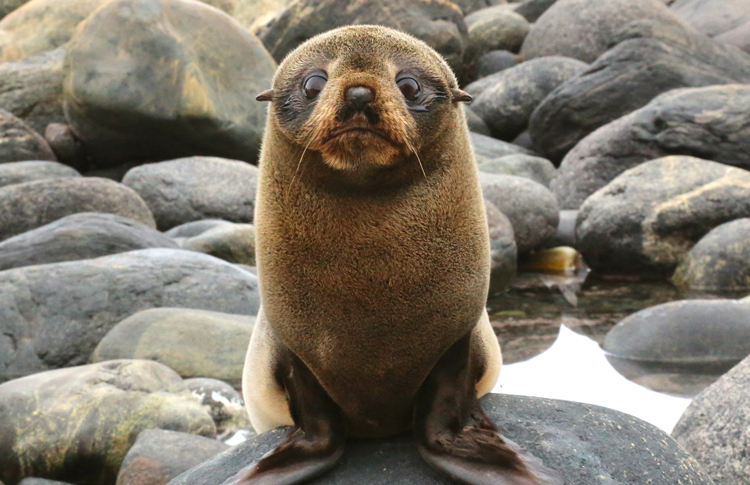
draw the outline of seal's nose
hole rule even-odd
[[[364,86],[353,86],[346,89],[345,98],[346,102],[355,107],[358,111],[362,111],[365,107],[375,99],[375,92],[371,88]]]

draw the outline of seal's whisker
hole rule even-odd
[[[411,144],[409,143],[408,145],[409,149],[413,152],[416,157],[419,164],[421,170],[426,181],[426,179],[427,179],[425,170],[420,158],[417,152]]]

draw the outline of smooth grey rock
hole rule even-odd
[[[478,10],[465,18],[469,36],[467,55],[472,60],[477,60],[483,55],[494,50],[502,50],[518,52],[524,40],[530,29],[530,24],[525,18],[502,5]]]
[[[576,233],[576,222],[578,214],[578,210],[561,210],[557,231],[553,239],[550,244],[555,247],[564,246],[571,247],[575,247],[577,242]]]
[[[207,377],[222,380],[239,387],[241,383],[245,356],[256,317],[182,308],[152,308],[134,314],[116,324],[100,341],[90,357],[91,363],[120,359],[145,359],[157,361],[176,371],[182,378]]]
[[[502,157],[507,155],[518,154],[526,154],[533,155],[533,153],[526,149],[519,146],[477,133],[471,132],[470,135],[477,163],[482,163],[489,160]]]
[[[57,160],[52,150],[44,138],[40,134],[36,132],[23,121],[4,109],[0,109],[0,163],[35,160],[46,160],[55,161]]]
[[[257,93],[269,88],[276,65],[259,40],[228,15],[201,2],[174,0],[114,0],[97,9],[77,30],[66,47],[64,97],[66,117],[91,158],[92,167],[109,168],[131,161],[165,160],[194,155],[209,155],[248,161],[257,160],[266,114],[266,107],[254,99]]]
[[[79,213],[64,217],[46,225],[18,235],[0,242],[0,270],[43,264],[90,259],[135,250],[153,248],[168,248],[177,249],[178,245],[169,237],[149,227],[128,218],[112,214],[98,213]]]
[[[177,307],[208,310],[244,315],[255,315],[260,307],[256,276],[215,258],[195,252],[170,249],[147,249],[89,260],[25,267],[0,272],[0,381],[50,369],[86,363],[101,339],[118,323],[127,317],[140,311],[158,307]]]
[[[258,172],[258,168],[245,162],[209,157],[190,157],[139,166],[127,171],[122,183],[139,193],[154,214],[158,228],[163,231],[188,222],[203,219],[222,219],[234,222],[244,222],[249,223],[253,221]]]
[[[489,129],[484,122],[472,109],[468,107],[464,107],[464,111],[467,121],[468,126],[470,131],[473,132],[488,136],[490,135]]]
[[[672,435],[705,469],[717,485],[738,485],[745,483],[750,473],[750,456],[747,452],[750,439],[750,405],[750,357],[748,357],[696,397],[688,407],[674,428]]]
[[[750,168],[750,158],[747,151],[750,146],[750,85],[727,85],[675,90],[659,96],[646,106],[597,130],[583,140],[566,155],[551,186],[563,209],[576,209],[592,194],[607,184],[620,174],[644,162],[669,155],[689,155],[746,169]]]
[[[173,238],[188,238],[197,236],[213,228],[231,224],[234,223],[220,219],[204,219],[202,220],[194,221],[185,223],[168,230],[165,234]]]
[[[529,130],[535,146],[553,161],[558,162],[581,140],[598,128],[646,105],[659,94],[675,89],[737,83],[750,83],[750,55],[730,46],[721,45],[699,34],[647,21],[629,25],[622,34],[623,40],[596,60],[588,70],[562,84],[537,106],[529,121]]]
[[[659,305],[639,311],[622,320],[608,332],[604,344],[608,360],[622,373],[629,377],[628,373],[643,369],[662,372],[705,373],[723,374],[750,354],[750,306],[731,300],[684,300]]]
[[[229,446],[219,441],[201,436],[186,433],[160,429],[150,429],[142,431],[124,459],[118,475],[116,485],[163,485],[184,472],[214,457],[227,450]]]
[[[0,384],[0,435],[4,437],[0,442],[0,478],[8,485],[16,485],[23,477],[34,476],[86,485],[111,485],[115,482],[120,465],[141,431],[154,428],[167,429],[212,437],[217,433],[210,416],[187,390],[179,376],[172,370],[160,364],[146,361],[121,360],[45,372]]]
[[[746,291],[750,289],[750,218],[742,218],[717,226],[697,242],[677,268],[672,279],[676,286],[687,289],[703,291]]]
[[[588,65],[574,59],[559,57],[547,57],[528,61],[492,76],[494,82],[481,91],[472,104],[472,108],[486,123],[494,137],[507,141],[511,141],[526,129],[532,114],[537,107],[553,90],[566,81],[577,76],[586,70]]]
[[[588,198],[581,207],[576,223],[577,247],[591,268],[601,273],[628,274],[643,274],[651,276],[668,276],[698,240],[716,226],[735,219],[750,216],[750,172],[713,162],[685,156],[670,156],[644,163],[625,172]]]
[[[549,161],[543,158],[530,155],[520,154],[508,155],[498,158],[489,160],[478,165],[478,169],[484,172],[498,174],[514,175],[530,179],[548,188],[552,180],[556,174],[556,170],[553,164]]]
[[[688,24],[697,30],[711,37],[715,37],[732,30],[750,21],[750,2],[743,0],[676,0],[671,5],[671,9],[676,13]]]
[[[684,25],[682,20],[661,2],[654,0],[558,0],[542,14],[533,26],[525,40],[520,53],[526,59],[548,56],[562,56],[574,58],[588,63],[592,62],[609,48],[621,28],[636,20],[652,20],[663,24],[680,26]]]
[[[57,162],[47,161],[25,161],[21,162],[16,162],[0,164],[0,187],[39,180],[54,178],[69,177],[80,177],[80,175],[75,169]]]
[[[191,378],[184,381],[191,393],[197,398],[212,417],[217,427],[218,439],[230,438],[241,429],[250,433],[254,433],[244,402],[240,393],[229,384],[220,380],[209,378]]]
[[[255,229],[253,225],[247,224],[232,224],[222,225],[208,230],[196,236],[182,240],[181,248],[201,252],[229,262],[251,266],[256,266],[255,249]]]
[[[490,291],[497,291],[507,288],[517,273],[517,248],[512,223],[492,202],[485,200],[485,207],[489,230],[491,257],[491,270]]]
[[[603,484],[620,485],[631,484],[674,485],[678,483],[704,485],[713,483],[697,462],[663,431],[634,417],[610,409],[584,404],[520,396],[492,394],[481,399],[484,410],[509,438],[543,460],[548,467],[561,473],[566,484],[585,485]],[[417,485],[452,485],[456,483],[435,471],[421,459],[412,435],[406,434],[395,438],[364,440],[348,440],[345,454],[335,468],[318,479],[311,481],[310,485],[350,485],[366,483],[372,485],[412,484]],[[169,485],[213,485],[221,483],[275,447],[285,435],[283,428],[260,435],[177,477]]]
[[[542,14],[552,6],[557,0],[524,0],[515,8],[515,12],[521,15],[532,23],[536,22]]]
[[[734,46],[750,54],[750,21],[747,22],[737,27],[714,38],[718,42]]]
[[[495,205],[511,221],[519,254],[523,254],[540,246],[555,234],[559,219],[559,211],[556,200],[550,191],[544,186],[526,178],[509,175],[501,175],[484,173],[480,173],[479,178],[482,188],[484,197]]]
[[[473,79],[480,79],[515,66],[519,64],[519,56],[508,51],[502,50],[493,50],[481,56],[476,62],[473,69]]]
[[[65,54],[63,47],[16,62],[7,62],[0,65],[0,107],[20,118],[39,134],[43,134],[49,123],[65,123],[62,103],[63,83],[63,61]]]
[[[30,0],[0,0],[0,19],[4,17],[29,1]]]
[[[153,217],[147,205],[135,191],[121,184],[106,179],[83,177],[66,177],[62,178],[49,179],[11,185],[0,188],[0,241],[47,224],[69,215],[82,212],[97,212],[117,214],[129,218],[153,228],[155,225]]]

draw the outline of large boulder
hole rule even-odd
[[[68,177],[79,177],[80,175],[76,170],[70,167],[56,162],[48,161],[26,161],[22,162],[17,162],[0,164],[0,187],[39,180]]]
[[[117,214],[129,218],[153,228],[155,224],[153,216],[143,200],[135,191],[121,184],[106,179],[82,177],[65,177],[40,180],[19,184],[15,184],[0,188],[0,241],[47,224],[69,215],[82,212],[97,212]]]
[[[10,112],[0,109],[0,163],[34,160],[46,160],[55,161],[57,160],[52,150],[44,138],[25,123]]]
[[[578,213],[576,229],[578,240],[577,246],[592,269],[603,273],[656,275],[667,276],[687,254],[694,244],[714,227],[737,218],[750,217],[750,172],[721,164],[685,156],[671,156],[644,163],[625,172],[587,199]]]
[[[672,280],[678,287],[692,290],[707,291],[742,291],[747,292],[750,288],[750,218],[744,218],[720,225],[709,232],[693,247],[676,270]]]
[[[280,62],[290,52],[305,41],[314,36],[337,27],[358,24],[382,25],[403,31],[423,40],[443,56],[453,69],[460,75],[463,71],[464,53],[468,44],[468,34],[461,9],[453,3],[439,0],[363,0],[356,2],[345,0],[299,0],[290,4],[286,10],[272,21],[260,36],[263,43],[276,61]]]
[[[470,62],[477,60],[483,55],[494,50],[501,50],[518,52],[530,28],[529,22],[522,16],[505,7],[505,5],[480,9],[466,17],[465,21],[468,29],[469,41],[467,52]]]
[[[750,471],[750,404],[750,357],[748,357],[695,398],[675,426],[672,435],[705,469],[717,485],[737,485],[746,483]]]
[[[689,155],[743,168],[750,169],[750,159],[747,155],[750,144],[750,85],[729,85],[677,90],[659,96],[646,106],[598,129],[584,139],[565,157],[551,186],[563,209],[577,209],[585,199],[625,171],[644,162],[669,155]]]
[[[61,123],[65,122],[63,110],[63,61],[65,54],[64,47],[55,50],[39,54],[21,61],[0,64],[0,107],[20,118],[39,134],[44,134],[46,127],[51,123]]]
[[[477,163],[482,163],[494,159],[515,154],[532,154],[529,150],[514,144],[502,141],[482,134],[471,132],[470,136],[474,151],[475,156]]]
[[[518,65],[520,61],[520,56],[504,50],[493,50],[483,55],[477,60],[472,69],[472,79],[480,79],[510,68]]]
[[[178,245],[174,240],[152,228],[128,218],[113,214],[99,213],[79,213],[64,217],[44,226],[23,233],[0,242],[0,271],[24,266],[90,259],[135,250],[153,248],[168,248],[177,249]]]
[[[145,359],[154,360],[171,368],[184,378],[205,377],[223,380],[236,387],[241,385],[245,357],[256,317],[182,308],[154,308],[139,312],[125,319],[113,327],[101,341],[91,356],[91,362],[121,359]]]
[[[65,111],[77,137],[81,140],[95,167],[105,168],[131,161],[163,160],[194,155],[212,155],[249,161],[257,160],[267,108],[254,100],[256,94],[270,87],[275,64],[258,39],[223,12],[199,2],[179,0],[114,0],[100,8],[80,25],[66,49],[64,93]]]
[[[559,210],[554,196],[546,187],[529,179],[517,176],[493,174],[480,172],[479,179],[482,187],[484,198],[493,203],[511,221],[519,255],[537,248],[554,235],[559,221]]]
[[[514,175],[527,178],[548,187],[556,174],[555,166],[549,161],[543,158],[524,154],[515,154],[489,160],[478,165],[479,170],[485,172],[499,174]]]
[[[141,431],[154,428],[166,429],[213,437],[217,431],[211,417],[189,393],[178,375],[169,368],[155,362],[123,360],[45,372],[4,383],[0,387],[0,434],[3,438],[0,442],[0,479],[7,485],[16,485],[24,477],[42,477],[84,485],[111,485],[115,482],[120,465]]]
[[[472,104],[472,108],[486,123],[494,137],[511,142],[527,128],[531,115],[540,103],[555,89],[561,84],[585,71],[588,65],[574,59],[559,57],[546,57],[525,62],[479,81],[487,87],[480,92]],[[469,89],[470,94],[474,94],[473,90]],[[477,83],[473,83],[475,90]]]
[[[668,25],[683,26],[682,20],[658,0],[559,0],[544,12],[533,26],[525,40],[520,53],[526,59],[548,56],[562,56],[575,58],[588,63],[592,62],[609,48],[622,28],[633,21],[642,20],[651,20]]]
[[[651,21],[630,25],[623,34],[623,41],[597,59],[588,70],[558,87],[538,106],[529,123],[529,131],[536,147],[552,160],[558,162],[583,138],[598,128],[647,104],[657,95],[677,88],[710,86],[719,84],[750,83],[750,55],[732,47],[719,44],[699,34],[675,28],[666,28]],[[652,30],[648,36],[642,33],[646,30]]]
[[[644,373],[693,373],[721,375],[750,354],[750,306],[734,300],[684,300],[659,305],[642,310],[627,317],[612,328],[607,334],[604,344],[607,358],[618,370],[629,378]]]
[[[188,222],[203,219],[217,218],[235,222],[253,222],[258,173],[257,167],[244,162],[206,157],[192,157],[139,166],[128,171],[123,179],[123,183],[140,194],[153,213],[159,229],[163,231]]]
[[[86,363],[100,341],[117,323],[140,311],[158,307],[176,307],[209,310],[244,315],[254,315],[258,312],[259,302],[256,276],[215,258],[195,252],[170,249],[148,249],[88,260],[25,267],[0,272],[0,381],[50,369]]]
[[[699,464],[663,431],[630,415],[593,405],[521,396],[490,394],[481,400],[484,410],[509,438],[544,461],[545,465],[561,474],[565,483],[578,485],[627,484],[673,485],[677,484],[708,485],[712,483]],[[322,477],[311,481],[310,485],[351,485],[364,483],[371,485],[411,484],[416,485],[455,485],[454,481],[432,469],[418,454],[413,436],[406,434],[395,438],[348,441],[342,461]],[[280,443],[286,433],[282,428],[260,435],[177,477],[169,485],[213,485],[224,482]]]
[[[164,485],[182,473],[227,450],[229,446],[214,439],[182,432],[159,429],[149,429],[140,433],[137,439],[125,457],[118,475],[116,485]]]

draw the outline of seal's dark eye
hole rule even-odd
[[[414,78],[410,77],[405,77],[397,81],[397,85],[400,90],[406,99],[410,101],[414,101],[420,92],[421,90],[419,83]]]
[[[327,82],[327,79],[321,75],[317,74],[311,76],[305,81],[304,86],[304,92],[306,97],[311,100],[317,98]]]

